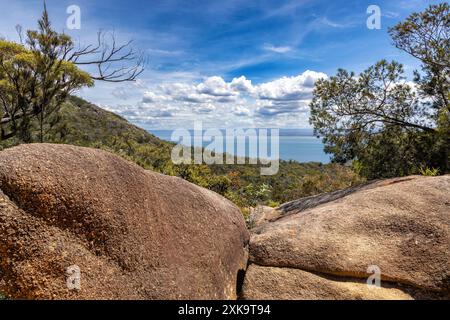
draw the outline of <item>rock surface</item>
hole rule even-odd
[[[369,289],[366,283],[363,279],[351,278],[342,279],[334,277],[319,275],[298,269],[290,268],[269,267],[259,266],[254,264],[249,266],[244,283],[246,289],[242,298],[266,300],[295,300],[299,299],[314,300],[343,300],[356,299],[360,300],[377,299],[408,300],[413,297],[399,289],[391,287],[373,288]]]
[[[236,297],[238,274],[246,267],[248,235],[243,218],[238,208],[221,196],[180,179],[146,171],[135,165],[104,151],[64,145],[32,144],[1,151],[0,157],[0,291],[12,298],[48,299],[232,299]],[[66,274],[68,267],[78,266],[81,272],[80,290],[69,290],[66,281],[73,279]]]
[[[247,272],[242,295],[247,299],[276,299],[284,297],[293,299],[328,298],[423,298],[450,298],[450,175],[437,177],[409,177],[380,181],[332,195],[322,195],[298,200],[284,205],[270,213],[265,210],[263,216],[257,217],[259,222],[252,232],[250,243],[250,260],[252,264]],[[371,266],[377,266],[381,272],[382,287],[390,287],[376,293],[363,284],[370,275],[367,270]],[[328,197],[329,202],[323,200]]]

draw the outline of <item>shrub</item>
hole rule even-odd
[[[441,171],[437,168],[422,167],[419,169],[419,173],[424,176],[438,176],[440,172]]]

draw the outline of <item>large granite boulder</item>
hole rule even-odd
[[[266,208],[259,210],[250,240],[250,265],[243,288],[243,297],[247,299],[276,299],[280,298],[301,299],[316,299],[425,298],[448,298],[450,291],[450,175],[436,177],[422,177],[416,176],[380,181],[335,193],[302,199],[286,204],[271,212]],[[382,290],[366,285],[366,280],[372,273],[380,271]]]
[[[31,144],[0,151],[0,292],[12,298],[55,299],[235,299],[237,294],[237,286],[247,262],[247,247],[249,236],[241,213],[237,207],[221,196],[180,179],[151,172],[104,151],[65,145]]]

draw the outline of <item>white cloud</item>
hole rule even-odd
[[[292,50],[293,49],[289,46],[275,46],[271,44],[265,44],[263,47],[264,50],[273,52],[278,53],[286,53]]]
[[[201,94],[198,93],[195,86],[191,84],[183,83],[169,83],[167,84],[162,84],[160,87],[162,91],[161,94],[166,96],[168,98],[166,99],[182,102],[198,103],[205,102]]]
[[[258,106],[256,110],[256,114],[261,117],[275,117],[284,114],[295,114],[304,113],[310,110],[308,106],[309,101],[258,101]]]
[[[399,13],[392,11],[387,11],[382,13],[382,16],[390,19],[398,18],[400,15]]]
[[[151,103],[156,101],[157,95],[154,93],[150,91],[146,92],[145,91],[143,98],[143,102],[146,103]]]
[[[336,28],[346,28],[351,27],[355,25],[355,21],[347,21],[342,23],[333,21],[326,17],[322,17],[317,20],[320,24],[325,25],[329,27]]]
[[[279,79],[259,85],[256,89],[257,98],[265,100],[277,100],[286,101],[310,99],[313,91],[315,81],[321,78],[327,77],[326,74],[308,70],[298,76],[290,77],[283,77]]]
[[[194,120],[203,120],[206,127],[270,126],[283,127],[287,125],[306,126],[309,109],[308,105],[312,97],[315,81],[328,76],[323,73],[308,70],[296,76],[279,78],[269,82],[254,84],[244,76],[237,77],[228,82],[219,76],[206,77],[203,81],[163,82],[162,84],[149,87],[142,93],[141,100],[136,106],[126,105],[120,106],[111,111],[119,113],[131,120],[146,126],[156,126],[160,128],[191,127]]]
[[[230,86],[230,88],[236,91],[241,92],[246,92],[250,93],[253,92],[253,86],[251,80],[246,79],[246,77],[244,76],[240,76],[239,78],[235,78],[231,81]]]
[[[219,96],[219,97],[236,95],[236,93],[230,90],[230,84],[227,84],[222,78],[217,76],[212,76],[214,77],[209,77],[202,83],[196,86],[198,93],[203,94],[214,96]]]
[[[205,114],[213,112],[217,109],[216,108],[213,104],[209,103],[205,104],[203,104],[195,107],[194,110],[196,112],[201,114]]]
[[[251,111],[247,108],[242,106],[235,106],[233,110],[233,114],[240,117],[249,116],[251,115]]]
[[[142,102],[145,103],[163,102],[167,100],[167,97],[164,95],[160,95],[155,93],[151,91],[145,91],[143,97]]]

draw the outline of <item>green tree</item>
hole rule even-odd
[[[335,162],[344,163],[350,160],[357,160],[358,170],[368,178],[399,176],[418,172],[420,167],[440,168],[442,173],[448,171],[449,127],[449,108],[448,103],[449,73],[448,4],[429,7],[424,13],[414,14],[405,21],[390,30],[396,46],[422,60],[423,77],[416,71],[415,84],[408,83],[405,79],[402,65],[396,62],[380,61],[357,76],[353,73],[340,69],[336,75],[329,78],[319,80],[316,84],[312,101],[310,123],[314,126],[316,133],[323,136],[326,152],[331,153]]]
[[[450,76],[450,7],[448,3],[429,6],[423,13],[414,13],[407,18],[404,22],[398,24],[389,30],[395,46],[421,61],[422,67],[423,75],[416,71],[415,74],[416,80],[423,95],[429,97],[433,98],[433,107],[439,109],[445,107],[450,110],[449,100],[450,86],[448,77]]]
[[[25,142],[32,142],[32,121],[37,122],[39,141],[44,142],[44,126],[47,119],[59,110],[62,103],[76,90],[85,86],[94,86],[94,80],[114,82],[132,81],[142,72],[145,61],[141,56],[137,56],[132,49],[129,49],[130,42],[124,45],[117,46],[113,34],[109,45],[104,34],[98,33],[98,44],[78,48],[68,35],[55,32],[52,28],[46,7],[38,24],[38,30],[31,30],[27,31],[24,42],[20,44],[0,39],[0,113],[1,139],[3,140],[18,136],[19,140]],[[79,65],[96,65],[99,74],[90,74],[79,69]],[[115,64],[128,61],[134,61],[130,67],[115,67]],[[20,28],[19,35],[23,39]],[[54,116],[52,120],[58,119]]]
[[[418,71],[414,72],[419,95],[429,105],[430,113],[436,125],[436,129],[439,136],[437,143],[441,145],[445,152],[444,158],[446,159],[444,170],[448,171],[450,168],[450,93],[450,5],[446,3],[429,6],[423,13],[414,13],[403,22],[398,24],[389,30],[395,46],[421,61],[422,74]]]

